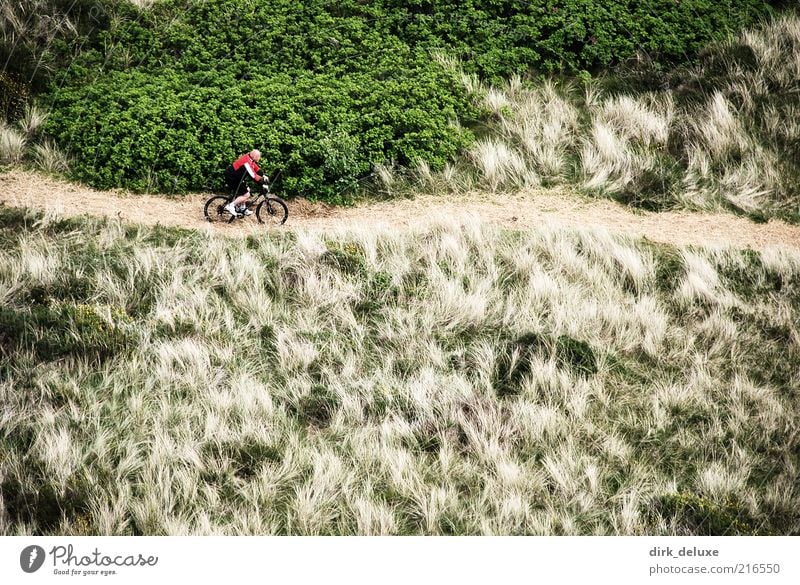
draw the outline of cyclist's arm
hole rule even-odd
[[[248,174],[253,181],[259,182],[263,180],[263,176],[258,175],[249,162],[245,162],[244,166]]]

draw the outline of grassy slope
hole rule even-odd
[[[437,174],[422,163],[414,175],[422,185],[429,185],[432,190],[480,188],[494,190],[513,190],[529,185],[570,183],[593,195],[606,195],[633,206],[654,210],[673,208],[728,210],[760,220],[775,217],[798,223],[800,211],[800,18],[792,12],[759,27],[748,30],[725,42],[709,46],[696,65],[665,71],[660,63],[635,64],[584,84],[551,81],[530,84],[516,76],[500,86],[485,86],[477,77],[460,73],[464,87],[486,115],[475,128],[479,139],[465,155]],[[376,174],[385,191],[397,190],[393,169],[379,166]],[[458,74],[460,64],[444,56],[441,63]]]
[[[441,225],[406,233],[355,232],[323,238],[298,232],[232,241],[164,228],[137,228],[99,220],[58,220],[0,209],[0,533],[68,534],[306,534],[445,533],[468,534],[800,534],[800,436],[797,425],[800,402],[800,255],[786,251],[754,252],[682,249],[573,231],[510,232],[479,225]]]

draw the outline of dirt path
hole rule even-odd
[[[439,219],[479,218],[484,221],[506,227],[523,228],[546,224],[557,226],[606,229],[610,232],[644,236],[655,241],[679,245],[709,245],[761,249],[769,247],[787,247],[800,249],[800,227],[774,220],[760,225],[744,218],[722,213],[665,212],[661,213],[636,212],[612,201],[585,198],[565,189],[537,189],[510,196],[493,194],[436,197],[427,196],[414,199],[380,202],[348,208],[336,208],[300,199],[288,201],[290,213],[286,226],[278,229],[336,230],[367,225],[377,229],[407,227]],[[161,196],[135,195],[118,192],[100,192],[75,184],[63,182],[28,171],[0,173],[0,204],[31,207],[66,216],[89,214],[116,217],[130,222],[209,230],[225,235],[238,235],[269,230],[252,219],[223,225],[209,224],[204,220],[202,210],[207,194],[196,194],[174,199]]]

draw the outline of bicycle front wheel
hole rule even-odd
[[[229,198],[224,196],[216,196],[209,199],[206,203],[204,209],[205,218],[210,222],[230,221],[232,217],[228,211],[224,209],[229,202]]]
[[[256,209],[256,215],[260,223],[268,223],[276,225],[283,225],[288,217],[288,208],[284,202],[279,199],[270,197],[261,202]]]

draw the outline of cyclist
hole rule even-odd
[[[248,177],[256,182],[262,183],[268,180],[263,174],[259,175],[260,168],[257,164],[261,157],[261,151],[254,149],[247,153],[243,154],[234,161],[225,169],[225,178],[228,185],[235,193],[235,199],[224,208],[234,216],[247,215],[251,215],[253,212],[246,208],[246,203],[250,197],[250,189],[244,180]]]

